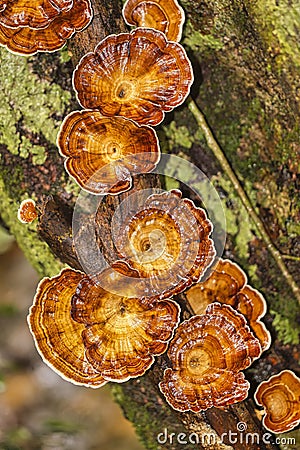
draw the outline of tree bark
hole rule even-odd
[[[300,25],[296,2],[284,0],[279,7],[274,1],[183,0],[187,21],[183,42],[193,62],[195,81],[192,94],[203,110],[217,138],[265,224],[273,241],[282,252],[295,256],[300,255],[299,230],[296,225],[300,215],[300,205],[298,200],[297,167],[299,120],[299,52],[295,35]],[[72,240],[72,213],[78,190],[66,175],[53,138],[63,117],[72,110],[78,109],[71,86],[72,69],[84,54],[93,50],[96,44],[108,34],[127,31],[121,16],[121,3],[116,0],[109,2],[93,1],[94,20],[86,30],[74,36],[68,45],[72,61],[63,62],[59,54],[37,55],[26,60],[1,50],[1,57],[7,58],[8,75],[2,68],[0,81],[6,94],[5,105],[17,142],[16,148],[12,145],[5,121],[0,122],[1,169],[0,180],[0,215],[4,224],[16,238],[20,246],[42,277],[56,275],[63,263],[81,269]],[[283,318],[291,329],[295,329],[299,317],[298,306],[282,279],[266,249],[255,234],[253,223],[242,229],[238,221],[246,219],[238,198],[207,147],[202,135],[186,107],[182,107],[167,117],[164,125],[159,128],[161,146],[190,160],[214,180],[226,206],[229,226],[225,255],[241,263],[252,276],[252,283],[266,294],[270,309]],[[203,435],[216,432],[220,436],[224,433],[237,432],[238,422],[246,423],[248,433],[256,433],[260,436],[259,444],[242,442],[207,445],[203,441],[196,448],[217,448],[254,449],[272,449],[279,448],[271,442],[265,443],[262,438],[263,431],[254,411],[254,405],[251,399],[223,410],[213,408],[202,414],[178,413],[168,407],[159,393],[157,385],[167,364],[167,356],[161,356],[145,376],[112,388],[125,414],[134,424],[146,448],[160,448],[156,436],[166,429],[175,435],[164,444],[165,448],[178,449],[183,447],[176,439],[180,433]],[[280,341],[276,340],[270,352],[262,357],[247,373],[254,385],[286,366],[300,371],[293,356],[296,340],[288,335],[283,353]],[[15,72],[15,67],[23,67],[29,87],[25,92],[29,97],[37,91],[46,102],[48,89],[54,99],[53,83],[57,85],[58,95],[69,92],[56,110],[32,103],[33,112],[26,111],[18,97],[19,88]],[[39,225],[25,226],[17,223],[16,214],[18,205],[25,196],[35,197],[40,212]],[[106,234],[109,241],[109,224],[115,210],[128,193],[115,197],[107,197],[101,204],[100,224],[107,227]],[[161,186],[158,175],[135,177],[133,190]],[[43,113],[53,130],[48,136],[43,122],[35,127],[34,117]],[[182,308],[182,320],[192,314],[182,294],[178,299]],[[36,146],[42,147],[45,154],[43,163],[36,163]],[[296,262],[291,259],[288,266],[294,277],[298,276]],[[280,298],[289,297],[289,305],[282,308]],[[279,326],[277,331],[282,339],[286,337]],[[277,362],[276,366],[269,363],[274,356]],[[195,448],[194,444],[186,444],[184,448]],[[7,76],[12,83],[6,88]],[[268,325],[273,319],[268,315]],[[190,138],[185,139],[187,130]]]

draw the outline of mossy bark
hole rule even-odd
[[[281,252],[300,257],[299,232],[300,201],[297,180],[299,169],[299,45],[300,15],[296,0],[275,1],[183,0],[187,21],[183,42],[194,65],[195,81],[192,94],[204,112],[218,140],[259,214],[263,219],[273,241]],[[63,263],[79,268],[72,241],[71,226],[72,210],[79,190],[66,175],[55,145],[56,134],[63,117],[72,110],[78,109],[71,83],[73,65],[105,35],[125,31],[120,2],[116,0],[107,5],[99,0],[94,2],[95,18],[92,25],[71,40],[68,51],[25,58],[11,55],[1,48],[0,189],[0,218],[14,236],[26,255],[41,276],[57,274]],[[263,291],[276,318],[279,335],[287,344],[283,351],[277,339],[270,352],[255,364],[248,374],[254,384],[286,366],[299,371],[293,353],[298,336],[299,309],[297,304],[248,218],[236,194],[212,155],[187,108],[183,107],[168,116],[159,131],[163,148],[188,158],[210,176],[223,199],[228,225],[228,236],[225,255],[239,262],[248,273],[252,284]],[[122,406],[125,414],[134,424],[146,448],[178,449],[183,447],[174,437],[165,444],[158,444],[157,435],[167,429],[169,433],[206,433],[236,431],[237,422],[247,422],[249,432],[261,432],[250,401],[231,407],[225,412],[213,409],[202,415],[177,414],[164,404],[158,392],[157,383],[167,361],[160,357],[153,369],[144,377],[113,388],[116,399]],[[24,225],[17,222],[17,211],[20,201],[29,196],[35,199],[41,214],[40,225]],[[110,216],[119,203],[119,198],[111,198],[102,206],[104,215]],[[136,188],[158,185],[159,179],[142,177],[136,183]],[[277,448],[273,445],[260,442],[259,446],[235,443],[232,448]],[[299,277],[296,262],[288,261],[289,270],[295,278]],[[214,444],[213,449],[226,447],[222,444]],[[272,323],[272,316],[268,316],[268,325]],[[193,444],[184,447],[195,448]]]

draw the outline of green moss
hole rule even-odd
[[[177,125],[175,121],[173,121],[167,126],[163,126],[163,129],[167,138],[168,138],[169,143],[169,147],[172,148],[175,146],[180,146],[189,149],[192,147],[194,140],[193,135],[192,137],[187,127],[183,125],[179,126]]]
[[[235,246],[235,250],[236,254],[240,260],[247,261],[249,257],[249,244],[254,237],[253,226],[243,205],[239,197],[233,189],[230,181],[226,176],[219,174],[213,177],[211,180],[215,186],[220,188],[226,192],[226,197],[221,199],[226,218],[226,230],[227,234],[230,234]]]
[[[299,25],[300,21],[300,10],[298,0],[292,0],[288,2],[279,2],[275,0],[257,0],[253,2],[248,0],[248,8],[252,14],[252,18],[260,31],[261,35],[271,50],[275,59],[276,63],[279,68],[285,63],[288,57],[296,67],[300,67]]]
[[[8,227],[11,234],[15,236],[18,244],[21,249],[34,268],[36,269],[40,276],[54,276],[61,270],[63,266],[54,256],[45,242],[41,241],[38,236],[36,230],[37,222],[33,222],[32,224],[22,224],[17,218],[17,213],[19,205],[16,200],[12,199],[6,192],[3,181],[0,177],[0,190],[1,194],[0,211],[0,215]]]
[[[190,21],[188,21],[185,28],[184,34],[183,45],[194,51],[196,51],[202,54],[213,51],[217,51],[222,49],[224,44],[221,40],[213,36],[213,34],[204,34],[199,31],[196,31]]]
[[[34,164],[42,164],[45,160],[45,156],[44,151],[40,145],[34,144],[24,134],[40,134],[45,137],[48,142],[55,145],[57,133],[61,120],[55,119],[55,115],[62,113],[69,102],[71,97],[70,93],[66,92],[57,84],[39,80],[37,76],[31,73],[29,60],[24,57],[13,55],[3,48],[0,48],[0,57],[1,61],[0,74],[0,81],[1,85],[0,94],[0,144],[5,145],[10,152],[14,154],[18,154],[25,158],[31,153],[33,154],[33,160]]]

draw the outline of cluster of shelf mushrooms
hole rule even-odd
[[[220,259],[215,262],[214,244],[211,238],[212,226],[203,209],[196,207],[190,199],[183,199],[179,190],[149,195],[140,211],[127,218],[118,232],[116,243],[118,259],[101,273],[90,275],[66,267],[55,277],[43,279],[39,284],[28,318],[37,349],[45,362],[64,378],[76,384],[97,388],[110,381],[121,382],[143,375],[154,362],[154,357],[167,351],[168,366],[158,387],[168,402],[176,410],[197,412],[212,407],[223,407],[243,400],[248,396],[249,384],[242,372],[271,345],[270,334],[261,320],[266,311],[266,302],[260,293],[248,285],[245,273],[232,261]],[[166,113],[185,101],[193,81],[193,71],[185,51],[179,42],[185,17],[182,9],[175,0],[138,1],[128,0],[122,9],[126,23],[137,27],[132,32],[108,36],[98,44],[96,48],[81,59],[74,72],[73,85],[82,110],[72,112],[63,121],[57,140],[60,153],[65,159],[65,169],[82,188],[92,194],[117,195],[131,188],[133,174],[152,172],[160,160],[159,140],[153,128],[163,120]],[[89,0],[36,0],[30,9],[26,8],[26,1],[2,1],[0,5],[0,44],[17,53],[28,54],[38,51],[53,51],[61,47],[72,34],[88,25],[93,15]],[[260,384],[254,398],[265,409],[264,426],[276,434],[293,428],[300,422],[299,398],[300,380],[291,371],[284,371]],[[180,307],[172,297],[183,291],[195,314],[180,324]],[[18,216],[24,223],[33,219],[32,204],[23,203]],[[208,278],[201,282],[205,272],[214,263]],[[113,293],[115,285],[122,294]]]

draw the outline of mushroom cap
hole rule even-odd
[[[22,201],[18,210],[17,216],[19,221],[23,223],[30,223],[35,220],[38,216],[37,212],[36,207],[35,201],[31,199],[26,199]]]
[[[169,41],[175,41],[179,42],[181,38],[183,25],[185,20],[185,13],[176,0],[127,0],[123,7],[123,16],[126,23],[132,26],[153,28],[164,33]]]
[[[14,28],[23,27],[29,27],[38,29],[47,27],[50,22],[62,12],[68,11],[73,5],[73,0],[31,0],[29,3],[28,0],[6,0],[0,4],[0,23],[8,27]]]
[[[215,253],[213,242],[210,237],[212,230],[212,224],[207,218],[204,210],[195,206],[191,200],[181,198],[181,192],[177,190],[154,194],[148,197],[139,211],[133,214],[130,209],[128,215],[121,213],[122,217],[117,222],[119,226],[112,229],[113,237],[119,258],[125,260],[131,269],[137,270],[141,279],[141,291],[139,296],[161,299],[170,297],[182,291],[200,278],[208,266],[212,263]]]
[[[266,314],[266,302],[264,298],[258,291],[247,285],[247,279],[246,275],[238,265],[229,260],[219,259],[208,278],[204,282],[199,282],[186,291],[185,294],[191,306],[196,314],[203,314],[209,304],[215,301],[232,306],[236,310],[243,314],[247,319],[251,329],[259,340],[263,351],[265,351],[271,345],[271,336],[261,319]]]
[[[86,357],[95,369],[107,380],[119,382],[126,381],[130,378],[142,375],[154,363],[154,356],[164,353],[176,327],[179,321],[179,306],[174,302],[169,300],[153,303],[148,302],[138,298],[130,298],[114,294],[103,289],[100,284],[102,273],[92,278],[86,277],[80,281],[72,300],[72,318],[85,326],[82,336],[86,351]]]
[[[46,28],[38,29],[34,29],[27,26],[15,28],[10,28],[0,23],[0,45],[4,46],[13,53],[24,55],[32,55],[38,52],[52,52],[57,50],[64,46],[66,42],[75,32],[83,30],[90,22],[93,14],[91,9],[90,0],[77,0],[72,8],[62,12],[53,19]]]
[[[62,155],[66,157],[65,166],[67,171],[84,190],[97,194],[116,194],[128,190],[132,183],[132,175],[139,173],[147,173],[155,168],[160,158],[160,152],[158,140],[155,131],[146,125],[140,126],[132,121],[121,117],[104,117],[99,111],[85,110],[83,111],[76,111],[67,116],[62,124],[58,137],[58,146]]]
[[[124,33],[117,35],[111,35],[102,40],[96,47],[94,52],[89,53],[81,59],[73,75],[73,83],[79,103],[85,108],[98,109],[104,116],[123,116],[142,124],[157,125],[164,119],[164,113],[183,103],[189,92],[193,79],[192,67],[183,47],[177,43],[167,41],[164,34],[156,30],[145,28],[138,28],[129,33]]]
[[[265,415],[262,420],[264,427],[273,433],[283,433],[296,427],[300,422],[300,379],[291,371],[285,370],[271,377],[266,381],[262,382],[258,387],[254,395],[255,401],[264,408]]]
[[[245,379],[242,370],[246,369],[261,352],[259,341],[254,337],[241,314],[233,310],[230,306],[214,303],[208,306],[206,314],[195,316],[179,325],[174,337],[170,343],[168,354],[172,367],[165,370],[163,378],[159,385],[161,391],[170,405],[176,410],[197,412],[213,407],[224,407],[243,400],[248,396],[249,383]]]
[[[97,388],[106,383],[102,376],[92,366],[85,357],[85,350],[81,335],[86,326],[73,320],[70,315],[71,307],[71,299],[76,290],[77,285],[85,275],[72,269],[63,269],[59,275],[52,278],[45,278],[39,283],[35,297],[28,316],[28,323],[35,342],[36,347],[44,362],[48,365],[63,378],[75,384],[87,386],[88,387]]]

